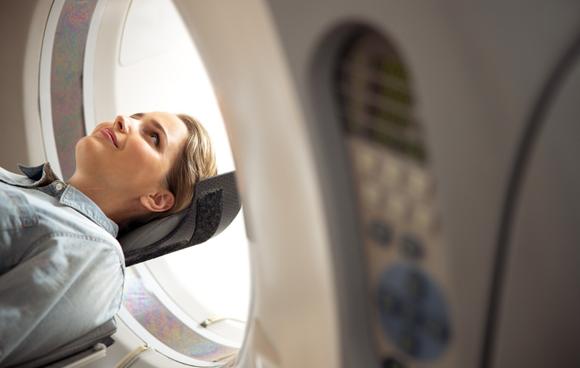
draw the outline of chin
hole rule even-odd
[[[106,156],[106,151],[101,143],[94,136],[85,136],[78,141],[75,147],[75,157],[77,170],[87,173],[90,172],[101,172],[109,166],[111,162]]]

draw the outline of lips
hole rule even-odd
[[[101,133],[111,141],[116,148],[118,148],[118,144],[115,133],[110,129],[109,128],[105,128],[101,130]]]

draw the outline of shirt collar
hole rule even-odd
[[[71,185],[63,182],[53,171],[48,162],[38,166],[30,167],[19,165],[18,166],[22,173],[34,182],[30,186],[37,187],[41,187],[50,185],[50,191],[46,192],[58,198],[60,203],[76,210],[103,228],[113,236],[117,236],[119,228],[117,224],[107,217],[103,211],[88,197],[83,193]]]
[[[107,217],[103,211],[88,197],[83,193],[68,183],[64,189],[60,197],[60,203],[68,206],[78,211],[109,232],[112,236],[116,237],[119,229],[118,225]]]
[[[22,177],[23,180],[18,180],[17,184],[20,186],[29,187],[39,187],[47,185],[58,179],[57,175],[53,171],[49,163],[45,163],[38,166],[34,166],[30,167],[18,164],[18,167],[23,174],[30,180],[26,180]]]

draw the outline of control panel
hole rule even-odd
[[[376,344],[384,368],[409,367],[436,361],[444,355],[454,337],[446,290],[447,280],[442,238],[442,226],[437,207],[437,190],[431,172],[423,125],[416,113],[416,102],[412,89],[411,75],[392,43],[376,31],[364,30],[350,36],[339,54],[334,73],[334,90],[345,139],[356,192],[358,216],[363,235],[362,243],[367,264],[370,302],[373,306],[372,322]]]

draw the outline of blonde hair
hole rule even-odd
[[[196,184],[201,180],[217,174],[217,167],[214,153],[209,135],[203,126],[194,118],[186,114],[175,114],[185,125],[189,134],[181,151],[178,155],[172,167],[169,171],[166,177],[166,182],[168,190],[172,192],[175,198],[175,202],[172,208],[163,214],[169,214],[177,212],[188,206],[192,199]]]

